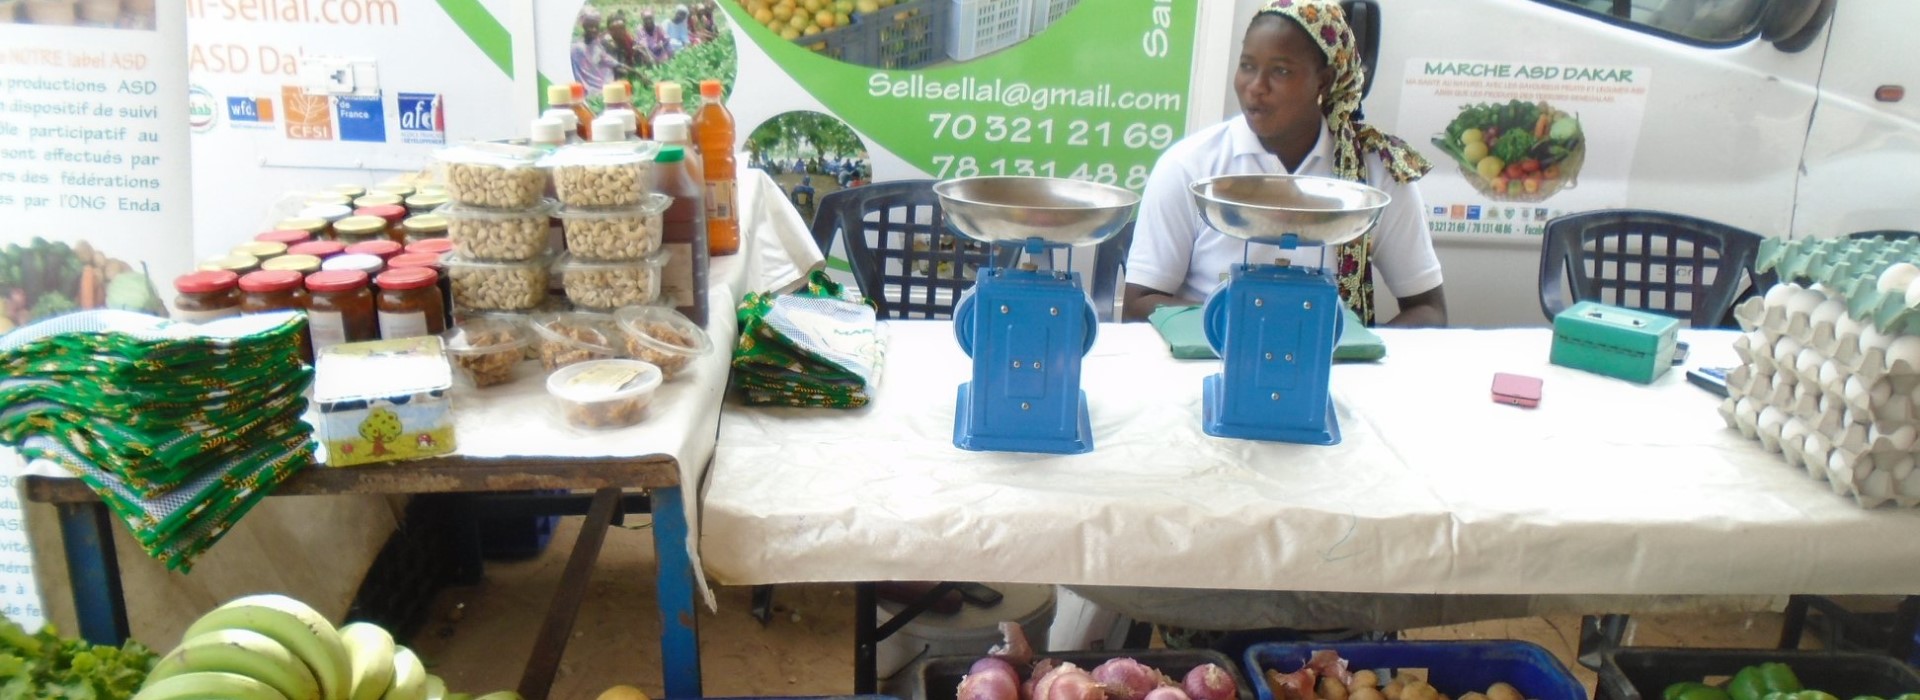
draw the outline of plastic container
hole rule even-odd
[[[927,66],[945,59],[947,54],[949,16],[954,9],[949,0],[915,0],[894,5],[879,12],[860,15],[854,26],[866,34],[861,39],[866,45],[867,60],[862,65],[886,69],[909,69]]]
[[[1253,700],[1255,696],[1246,675],[1241,673],[1237,664],[1221,653],[1209,650],[1136,649],[1128,650],[1054,652],[1037,652],[1036,658],[1047,658],[1073,664],[1089,671],[1107,661],[1116,658],[1131,658],[1166,675],[1177,682],[1194,668],[1210,663],[1221,667],[1231,673],[1239,687],[1239,698]],[[957,687],[962,677],[968,673],[971,665],[986,654],[976,653],[970,655],[930,656],[918,669],[917,682],[920,687],[914,697],[924,700],[955,700]],[[995,636],[978,649],[982,652],[1001,641]]]
[[[1920,674],[1893,658],[1876,654],[1780,650],[1640,648],[1622,648],[1603,656],[1594,700],[1658,700],[1666,687],[1674,683],[1730,677],[1742,668],[1766,662],[1787,663],[1807,689],[1824,691],[1842,698],[1871,695],[1889,699],[1903,693],[1920,692]]]
[[[455,307],[463,311],[527,311],[537,308],[547,299],[550,262],[545,259],[517,262],[489,262],[468,260],[456,255],[445,258]]]
[[[568,256],[562,258],[556,268],[568,300],[578,309],[609,311],[622,307],[650,304],[660,297],[661,269],[666,255],[657,255],[646,259],[626,261],[597,261]]]
[[[673,201],[669,196],[647,192],[641,204],[618,208],[563,208],[557,213],[563,224],[567,251],[576,258],[595,260],[631,260],[647,257],[660,248],[663,234],[663,214]]]
[[[708,229],[709,253],[714,256],[729,255],[737,252],[740,246],[735,155],[735,121],[723,102],[723,85],[719,80],[701,81],[700,87],[703,103],[694,116],[694,135],[702,160],[702,171],[706,188],[704,199]]]
[[[507,315],[480,315],[451,328],[442,335],[443,346],[451,364],[476,387],[486,387],[512,382],[525,358],[525,350],[533,341],[523,318]]]
[[[1247,673],[1260,700],[1274,700],[1273,692],[1265,681],[1265,671],[1271,668],[1285,674],[1303,667],[1314,651],[1331,649],[1349,662],[1349,670],[1371,669],[1380,670],[1383,681],[1392,677],[1391,669],[1427,669],[1427,681],[1443,694],[1456,698],[1468,692],[1485,692],[1492,684],[1505,681],[1530,700],[1586,700],[1586,690],[1551,653],[1537,645],[1518,641],[1488,641],[1484,642],[1448,642],[1264,643],[1251,646],[1246,653]]]
[[[611,359],[582,362],[565,367],[549,376],[546,385],[568,423],[578,428],[603,429],[626,427],[639,423],[662,381],[659,369],[643,361]]]
[[[611,207],[634,206],[645,201],[658,145],[651,142],[620,141],[572,145],[556,151],[545,162],[552,168],[557,196],[561,203],[569,207]]]
[[[638,306],[618,309],[615,313],[616,320],[625,336],[626,356],[648,362],[660,368],[665,379],[670,381],[681,375],[696,359],[712,352],[714,346],[705,331],[675,310],[661,306]]]
[[[450,205],[436,211],[436,215],[445,217],[449,223],[448,232],[457,255],[470,260],[523,261],[537,258],[547,254],[553,205],[550,201],[542,201],[532,208],[514,210],[492,209],[458,205]]]
[[[1080,0],[1031,0],[1031,14],[1029,20],[1029,36],[1037,35],[1042,31],[1057,21],[1080,2]]]
[[[1019,43],[1028,36],[1029,16],[1028,0],[951,0],[952,17],[948,25],[947,56],[956,61],[968,61]]]
[[[492,208],[524,209],[538,205],[547,186],[547,172],[537,164],[543,154],[539,149],[496,143],[476,143],[440,150],[434,153],[438,180],[446,184],[447,195],[453,203]]]
[[[817,54],[855,65],[873,65],[871,55],[871,43],[867,40],[869,36],[857,22],[826,30],[811,36],[803,36],[793,40],[796,45],[810,50]]]
[[[621,338],[617,323],[613,316],[606,314],[579,312],[545,312],[532,316],[530,322],[536,354],[545,369],[551,372],[578,362],[619,358]]]

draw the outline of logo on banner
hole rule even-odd
[[[218,103],[212,92],[197,86],[190,87],[188,106],[189,106],[188,121],[191,130],[197,133],[203,133],[211,130],[217,119]]]
[[[308,95],[301,86],[283,86],[282,99],[286,114],[286,134],[289,139],[304,140],[332,140],[334,136],[330,99],[324,95]]]
[[[384,109],[381,96],[363,97],[341,96],[336,99],[335,105],[338,118],[340,139],[344,141],[373,142],[386,142],[386,127]]]
[[[275,120],[272,98],[239,97],[229,96],[227,100],[227,115],[229,124],[236,128],[266,129],[271,128]]]
[[[446,143],[444,104],[441,94],[400,92],[398,96],[399,129],[402,142],[418,144],[442,144]]]

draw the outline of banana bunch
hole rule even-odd
[[[254,595],[233,600],[200,618],[184,632],[182,644],[157,663],[135,700],[458,700],[465,695],[449,693],[442,679],[428,673],[418,656],[377,625],[356,622],[337,629],[323,616],[301,602],[279,595]],[[483,696],[482,700],[520,700],[518,694],[503,692]]]

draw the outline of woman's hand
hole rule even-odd
[[[1196,306],[1201,302],[1184,299],[1137,284],[1127,284],[1123,293],[1122,306],[1122,322],[1134,322],[1147,321],[1151,313],[1160,306]]]

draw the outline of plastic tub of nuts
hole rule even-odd
[[[523,209],[538,205],[547,186],[547,172],[538,165],[542,152],[536,149],[497,143],[475,143],[434,152],[439,180],[445,183],[447,195],[451,202],[480,207]]]
[[[464,374],[477,387],[486,387],[511,382],[515,377],[515,370],[524,360],[524,349],[531,343],[530,334],[520,318],[507,315],[482,315],[469,319],[442,334],[443,346],[453,366]]]
[[[689,367],[694,360],[711,352],[713,348],[711,340],[704,330],[673,308],[661,306],[637,306],[619,309],[614,316],[625,336],[625,348],[630,358],[646,361],[660,368],[665,380],[673,380]]]
[[[599,260],[629,260],[643,258],[659,249],[662,236],[662,214],[672,202],[672,197],[650,192],[641,204],[629,207],[609,208],[588,208],[568,207],[560,210],[559,215],[563,222],[568,251],[577,258]]]
[[[543,201],[534,207],[517,210],[491,209],[459,205],[447,205],[434,213],[447,218],[448,236],[453,240],[456,255],[472,260],[523,261],[542,256],[548,249],[550,219],[554,208],[551,201]]]
[[[659,297],[661,269],[666,257],[662,252],[647,258],[628,261],[600,261],[586,260],[570,255],[562,258],[557,268],[565,294],[576,308],[604,311],[611,311],[620,307],[650,304]]]
[[[627,207],[642,204],[650,194],[652,165],[659,146],[653,142],[607,142],[569,146],[556,151],[543,162],[553,170],[556,192],[561,202],[569,207]]]
[[[445,260],[450,280],[453,299],[456,307],[464,311],[524,311],[536,308],[547,298],[550,262],[544,258],[521,262],[489,262],[468,260],[457,256],[448,256]]]
[[[548,312],[533,315],[530,324],[535,336],[535,349],[544,368],[551,372],[575,363],[593,360],[619,358],[621,353],[621,333],[614,318],[607,314],[580,312]]]
[[[651,364],[634,360],[610,359],[583,362],[566,367],[548,376],[547,390],[556,400],[568,423],[577,428],[601,429],[631,426],[641,420],[663,380],[660,370]]]

